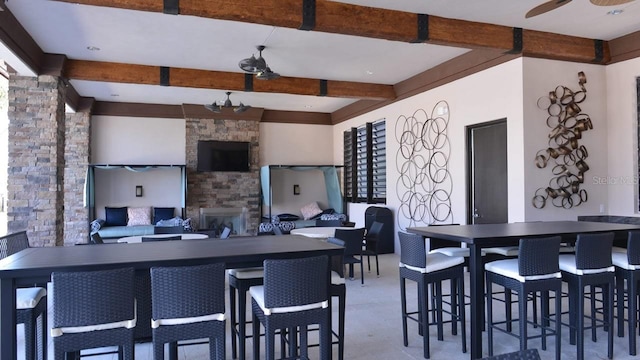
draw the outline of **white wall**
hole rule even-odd
[[[404,229],[411,224],[397,214],[400,203],[396,189],[399,172],[396,167],[396,155],[399,148],[399,144],[396,126],[398,118],[412,116],[418,109],[423,109],[429,113],[438,102],[443,100],[448,102],[450,113],[448,133],[451,149],[449,169],[453,183],[451,198],[453,218],[449,222],[466,223],[466,191],[465,126],[506,118],[508,135],[509,221],[521,221],[524,217],[523,155],[524,149],[522,138],[523,131],[522,94],[523,90],[522,71],[522,59],[516,59],[511,61],[390,105],[334,126],[334,160],[341,159],[343,155],[342,138],[344,130],[385,117],[387,130],[387,207],[391,209],[396,217],[396,230]],[[364,226],[364,211],[369,206],[364,204],[352,204],[349,209],[350,218],[359,226]],[[412,225],[426,225],[426,222]],[[399,249],[396,241],[396,251]]]
[[[640,59],[637,58],[607,66],[606,71],[607,86],[606,84],[607,103],[606,124],[608,131],[607,148],[609,149],[608,156],[608,173],[611,179],[616,180],[607,185],[601,185],[600,188],[605,188],[608,196],[608,203],[607,214],[623,216],[638,216],[638,167],[637,156],[638,152],[637,135],[638,126],[636,78],[640,75]]]
[[[319,206],[323,210],[328,208],[328,201],[323,171],[317,169],[300,171],[284,169],[272,169],[271,173],[272,195],[272,205],[271,214],[274,215],[285,213],[293,214],[302,217],[300,210],[303,206],[315,201]],[[300,195],[294,195],[293,190],[293,185],[299,185],[300,191]],[[265,207],[263,215],[269,215],[269,209]]]
[[[260,166],[269,165],[334,165],[343,163],[342,157],[339,157],[337,162],[334,162],[333,151],[333,145],[334,141],[333,136],[332,126],[328,125],[310,125],[294,124],[272,123],[260,123]],[[342,144],[342,139],[340,139],[339,144]]]
[[[166,164],[185,165],[186,153],[185,119],[180,119],[98,116],[92,116],[91,123],[91,164]]]
[[[607,200],[607,191],[592,179],[607,177],[607,148],[608,120],[606,112],[606,102],[607,96],[605,67],[600,65],[586,64],[530,58],[524,58],[524,100],[523,104],[524,116],[524,142],[525,146],[524,167],[524,198],[526,215],[525,221],[562,220],[577,220],[578,215],[599,215],[601,205],[606,208]],[[553,162],[549,162],[546,168],[542,169],[537,168],[534,161],[537,151],[549,148],[549,133],[553,130],[546,124],[548,112],[539,108],[536,103],[540,97],[548,97],[550,92],[555,90],[557,86],[564,86],[575,92],[582,90],[577,82],[579,71],[584,72],[587,80],[585,84],[587,97],[579,106],[582,114],[588,114],[593,124],[593,129],[582,132],[582,138],[578,140],[578,145],[584,145],[588,152],[586,161],[590,169],[584,173],[584,183],[580,185],[580,189],[585,189],[588,195],[588,201],[569,209],[559,208],[552,205],[549,198],[544,208],[537,209],[532,206],[532,199],[537,189],[549,186],[549,180],[555,176],[552,174]]]

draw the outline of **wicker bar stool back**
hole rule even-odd
[[[151,324],[153,337],[154,359],[159,360],[164,359],[164,344],[169,343],[171,351],[176,355],[178,341],[209,338],[210,359],[225,360],[225,301],[224,296],[225,274],[225,263],[183,267],[161,267],[151,268],[152,318]]]
[[[262,267],[251,268],[229,269],[229,293],[230,315],[231,335],[232,357],[234,359],[239,358],[241,360],[245,360],[246,335],[246,326],[247,322],[246,317],[246,296],[251,286],[256,286],[263,285],[264,271]]]
[[[349,277],[353,280],[354,264],[359,264],[360,266],[361,284],[364,285],[363,258],[363,241],[365,232],[365,228],[359,228],[357,229],[336,229],[335,232],[334,237],[343,241],[344,241],[345,247],[343,259],[343,263],[349,266]]]
[[[631,231],[628,233],[627,248],[621,251],[612,252],[612,262],[615,267],[617,300],[618,332],[619,337],[624,337],[625,305],[625,280],[626,282],[628,317],[629,347],[629,355],[636,356],[636,340],[635,331],[638,320],[638,304],[640,273],[640,231]]]
[[[16,324],[24,324],[25,340],[25,356],[26,360],[35,360],[38,353],[38,345],[36,339],[40,338],[40,355],[43,360],[46,360],[47,348],[47,306],[46,289],[42,287],[16,289]],[[29,247],[29,243],[26,231],[22,231],[0,237],[0,259],[4,258]],[[37,319],[40,318],[39,332]],[[38,332],[41,336],[37,336]]]
[[[546,350],[546,336],[555,336],[556,350],[555,354],[556,360],[560,360],[561,326],[561,294],[562,284],[559,266],[559,254],[561,238],[557,236],[544,238],[527,238],[519,240],[519,258],[493,261],[485,264],[486,276],[488,354],[493,356],[493,330],[497,329],[505,333],[519,338],[520,350],[527,350],[527,341],[531,338],[541,338],[543,350]],[[518,319],[519,327],[519,334],[512,333],[510,327],[505,326],[513,320],[509,316],[505,321],[495,322],[493,318],[493,283],[518,293],[519,315]],[[527,336],[528,314],[529,293],[535,295],[540,292],[542,296],[542,316],[541,335]],[[551,291],[555,294],[555,315],[554,328],[549,327],[549,295]]]
[[[295,333],[295,328],[299,328],[300,340],[300,358],[304,359],[308,358],[307,325],[319,324],[320,342],[320,359],[328,359],[332,348],[323,345],[331,343],[329,323],[330,323],[328,283],[328,258],[323,256],[305,258],[280,260],[264,260],[264,285],[251,287],[253,317],[252,322],[254,350],[254,359],[258,359],[260,352],[260,323],[265,327],[265,352],[268,360],[273,360],[275,356],[275,332],[279,329],[291,329],[291,333]],[[295,351],[297,347],[291,347],[289,351]]]
[[[612,263],[612,246],[614,237],[614,233],[596,233],[594,234],[578,234],[575,247],[575,255],[562,254],[559,258],[559,263],[563,281],[568,284],[569,300],[569,314],[570,344],[576,344],[577,336],[577,360],[584,360],[584,341],[585,319],[584,303],[586,286],[603,288],[603,319],[597,319],[597,314],[593,313],[590,317],[591,321],[592,341],[596,341],[596,327],[610,328],[607,332],[608,342],[608,358],[613,358],[613,312],[614,282],[615,269]]]
[[[81,350],[110,346],[119,346],[119,359],[134,359],[134,328],[136,324],[136,318],[134,294],[134,268],[123,268],[119,269],[84,272],[54,272],[52,276],[53,298],[53,327],[51,331],[54,346],[55,360],[63,360],[65,353],[75,353]]]
[[[430,356],[429,341],[429,325],[436,324],[438,340],[443,340],[443,323],[452,322],[452,335],[457,335],[457,323],[461,322],[462,351],[466,353],[466,335],[464,297],[464,257],[453,257],[438,253],[426,254],[425,239],[419,235],[398,232],[400,243],[401,252],[399,265],[403,335],[404,347],[408,346],[407,319],[415,321],[419,324],[419,333],[423,338],[423,355],[427,360]],[[407,311],[406,290],[406,279],[417,282],[418,302],[418,310],[413,312]],[[443,320],[442,281],[451,280],[451,295],[450,312],[451,320],[447,321]],[[429,302],[428,289],[430,284],[434,284],[435,294],[435,306],[431,311],[428,306]],[[430,324],[428,314],[434,311],[436,320]]]
[[[366,232],[364,243],[364,250],[363,255],[367,256],[367,260],[368,270],[370,273],[371,269],[370,257],[374,255],[376,262],[376,271],[378,278],[379,276],[378,247],[379,237],[382,230],[384,224],[380,222],[374,221]]]

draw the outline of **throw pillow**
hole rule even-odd
[[[154,213],[153,218],[154,223],[157,223],[158,221],[172,219],[174,216],[175,208],[171,207],[154,207]]]
[[[151,225],[150,212],[150,207],[129,207],[127,213],[128,217],[128,221],[127,226],[144,225]]]
[[[312,218],[317,215],[322,213],[322,211],[319,207],[317,203],[318,202],[313,202],[306,205],[301,208],[301,212],[304,218],[304,220],[308,220]]]
[[[127,207],[114,208],[112,207],[105,207],[105,221],[104,226],[127,226]]]

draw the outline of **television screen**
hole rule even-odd
[[[211,140],[209,141],[198,141],[197,154],[197,172],[224,171],[248,172],[250,169],[250,142],[216,141]]]

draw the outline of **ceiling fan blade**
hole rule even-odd
[[[556,9],[571,2],[573,0],[552,0],[544,3],[540,5],[535,7],[525,14],[525,18],[530,18]]]
[[[219,106],[214,103],[212,104],[204,105],[205,108],[215,113],[220,113],[221,111],[221,110],[220,106]]]
[[[623,4],[628,3],[633,1],[635,0],[590,0],[590,1],[593,5],[600,6],[614,6]]]

